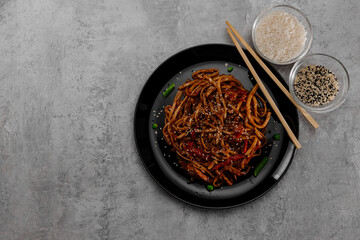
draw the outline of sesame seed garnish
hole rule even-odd
[[[302,68],[298,73],[294,82],[294,91],[299,100],[304,103],[310,106],[320,106],[328,103],[335,98],[339,90],[338,81],[334,73],[327,69],[323,66],[319,65],[309,65],[309,66]]]

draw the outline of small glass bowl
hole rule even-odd
[[[350,85],[350,81],[348,73],[346,69],[342,63],[334,57],[324,54],[310,54],[298,60],[294,65],[290,73],[289,80],[289,86],[290,92],[296,102],[305,109],[312,112],[321,113],[329,112],[339,107],[346,99]],[[297,75],[300,70],[305,67],[310,65],[319,65],[323,66],[329,70],[334,73],[338,81],[339,91],[334,99],[328,103],[323,105],[317,106],[310,106],[302,102],[296,95],[294,91],[294,83]]]
[[[252,40],[254,47],[256,51],[262,58],[271,63],[278,65],[287,65],[295,62],[300,58],[306,55],[310,48],[312,42],[313,36],[312,28],[310,23],[309,21],[303,13],[299,10],[293,7],[286,5],[279,5],[270,8],[262,12],[255,20],[252,29]],[[291,59],[287,61],[283,61],[283,62],[276,61],[267,57],[262,54],[257,45],[255,40],[256,30],[258,24],[264,17],[270,13],[274,12],[278,12],[276,11],[282,11],[290,14],[296,17],[302,24],[305,28],[306,32],[307,32],[306,39],[303,50],[296,57]]]

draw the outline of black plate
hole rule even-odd
[[[165,190],[176,198],[193,205],[209,208],[225,208],[237,206],[247,203],[261,196],[271,189],[283,176],[291,163],[296,150],[274,113],[268,125],[266,135],[268,143],[262,156],[250,161],[254,166],[262,157],[268,156],[269,162],[256,178],[251,172],[237,183],[232,186],[226,186],[211,192],[207,191],[201,183],[189,183],[189,177],[178,167],[176,155],[172,152],[163,138],[161,129],[164,125],[164,114],[163,107],[172,103],[177,90],[173,91],[167,98],[163,98],[162,93],[172,82],[178,87],[191,76],[192,71],[204,68],[218,68],[221,73],[227,73],[227,68],[231,66],[235,69],[230,73],[241,81],[245,88],[250,90],[256,82],[251,76],[244,62],[234,46],[219,44],[206,44],[184,50],[172,56],[159,66],[149,78],[142,90],[136,106],[134,121],[135,138],[138,151],[146,168],[155,181]],[[246,52],[249,59],[266,86],[297,138],[299,131],[299,123],[297,110],[250,55]],[[285,86],[287,86],[281,76],[270,65],[269,67],[272,71]],[[272,136],[277,133],[281,135],[280,141],[272,141]],[[158,124],[158,129],[152,129],[153,122]]]

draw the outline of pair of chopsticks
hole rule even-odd
[[[294,144],[297,149],[301,149],[301,145],[289,126],[278,108],[265,87],[240,45],[233,34],[234,33],[239,40],[245,47],[265,71],[282,91],[304,116],[310,123],[315,129],[319,126],[315,120],[299,105],[295,101],[291,95],[288,91],[282,84],[265,64],[251,48],[247,43],[241,36],[227,20],[226,23],[229,27],[227,30],[230,36],[236,47],[256,81],[260,88],[266,98],[282,124],[287,132],[290,138]]]

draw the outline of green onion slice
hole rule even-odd
[[[163,97],[165,98],[175,89],[175,85],[173,82],[163,93]]]
[[[255,168],[254,173],[255,178],[264,167],[267,163],[268,161],[268,157],[264,157],[260,162]]]
[[[275,134],[274,136],[273,134],[273,139],[276,140],[280,140],[280,134]]]
[[[209,184],[209,185],[206,186],[207,190],[209,191],[213,191],[214,190],[214,186]]]

